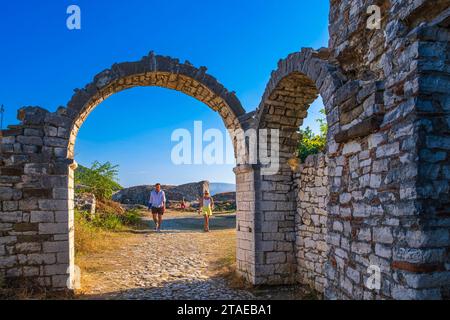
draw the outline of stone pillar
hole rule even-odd
[[[294,224],[295,214],[295,199],[292,187],[292,172],[290,168],[285,168],[281,170],[284,174],[262,176],[260,165],[243,165],[235,168],[237,183],[237,260],[238,272],[254,285],[268,284],[273,285],[295,283],[296,265],[294,248],[295,238],[295,228]],[[279,182],[285,180],[284,184]]]
[[[237,269],[238,273],[251,283],[255,284],[255,172],[253,167],[248,165],[240,165],[234,169],[236,176],[236,187],[237,215],[237,245],[236,243]]]
[[[63,131],[49,125],[56,116],[41,108],[29,107],[19,110],[19,118],[24,124],[3,131],[1,141],[0,182],[1,186],[0,199],[1,203],[0,218],[0,274],[11,279],[19,279],[24,277],[48,288],[61,289],[67,289],[68,270],[73,257],[70,253],[70,246],[68,233],[70,220],[68,214],[70,198],[68,187],[69,182],[68,171],[69,162],[63,157],[58,158],[56,154],[63,145],[67,145],[67,140],[57,136],[60,131],[62,136]]]
[[[255,230],[256,284],[268,284],[272,285],[289,284],[295,283],[296,265],[295,250],[295,217],[296,209],[292,170],[286,162],[282,161],[281,167],[278,173],[274,175],[261,175],[261,169],[255,170],[255,196],[256,200],[255,215]]]
[[[68,224],[68,262],[69,268],[67,273],[68,279],[66,280],[67,284],[70,289],[74,289],[80,283],[75,283],[80,281],[80,277],[79,270],[75,265],[75,241],[74,218],[74,200],[75,196],[74,183],[75,178],[74,175],[78,165],[75,161],[69,166],[68,183],[68,218],[67,216]]]

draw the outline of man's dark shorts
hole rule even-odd
[[[164,209],[162,207],[160,208],[152,207],[152,214],[163,215],[164,213]]]

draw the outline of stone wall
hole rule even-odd
[[[79,193],[75,194],[74,202],[74,205],[77,210],[85,211],[92,215],[96,214],[96,198],[94,194],[88,193],[77,194]]]
[[[256,184],[256,260],[262,267],[256,269],[256,278],[266,283],[285,283],[291,279],[289,261],[292,252],[286,250],[292,237],[290,223],[295,215],[294,181],[291,170],[295,167],[296,150],[299,138],[297,132],[311,104],[320,93],[324,101],[329,129],[327,140],[329,195],[327,206],[327,238],[328,254],[325,264],[326,276],[325,297],[329,299],[430,299],[447,297],[450,284],[450,271],[448,265],[449,228],[450,224],[448,200],[449,181],[446,171],[449,161],[448,131],[449,60],[448,56],[450,11],[448,1],[344,1],[331,1],[330,16],[330,48],[317,50],[303,49],[279,61],[277,69],[273,72],[255,116],[255,127],[259,129],[280,129],[280,171],[275,175],[259,177],[260,183]],[[379,5],[381,12],[381,25],[375,29],[367,28],[369,5]],[[379,271],[379,286],[367,286],[367,282],[374,273],[373,269]],[[279,239],[276,247],[271,246],[272,239]],[[274,219],[269,223],[267,215]]]
[[[358,1],[332,1],[330,16],[330,47],[333,57],[339,64],[348,80],[372,85],[378,88],[376,94],[360,107],[351,100],[339,100],[342,115],[350,115],[351,122],[342,127],[349,136],[359,122],[363,121],[359,116],[372,112],[380,117],[379,128],[366,135],[361,134],[353,139],[344,139],[339,134],[334,138],[337,145],[329,144],[330,169],[329,240],[329,255],[327,297],[341,299],[351,298],[378,299],[386,298],[403,299],[433,299],[445,297],[450,286],[450,276],[448,264],[449,229],[450,225],[448,199],[448,183],[443,170],[450,160],[447,146],[449,123],[442,120],[448,118],[449,70],[448,46],[450,38],[449,29],[449,2],[424,0]],[[366,27],[368,6],[377,3],[381,8],[381,28],[371,30]],[[366,285],[370,267],[378,267],[381,271],[381,289],[371,291]],[[332,229],[336,223],[350,226],[341,231]],[[365,89],[359,89],[356,98],[363,95]]]
[[[237,234],[236,251],[236,258],[237,270],[240,275],[250,283],[255,283],[256,279],[255,278],[256,273],[255,270],[256,265],[255,256],[255,246],[256,242],[255,235],[255,207],[256,203],[255,194],[255,180],[254,169],[250,166],[239,166],[234,169],[236,176],[236,187],[237,223],[236,230]]]
[[[328,175],[327,160],[324,154],[310,156],[299,167],[298,172],[294,174],[297,198],[297,214],[295,218],[296,234],[297,279],[300,283],[308,285],[320,293],[324,293],[326,282],[326,278],[325,265],[328,257],[327,236],[328,231],[327,226],[328,180]],[[332,227],[342,231],[344,226],[340,223]]]
[[[196,98],[218,112],[228,129],[268,129],[271,135],[279,134],[279,171],[267,174],[267,163],[241,164],[235,169],[237,184],[237,271],[253,284],[291,284],[301,280],[313,285],[329,299],[442,299],[450,295],[450,197],[450,134],[449,81],[450,3],[445,0],[331,0],[330,5],[330,48],[300,50],[281,60],[271,76],[257,110],[246,114],[235,94],[227,90],[202,68],[194,68],[190,63],[151,54],[136,62],[117,64],[99,74],[84,88],[76,91],[70,103],[53,113],[38,107],[21,108],[18,116],[21,124],[0,132],[0,274],[9,277],[31,277],[52,288],[65,288],[73,273],[73,194],[74,146],[79,129],[92,110],[110,95],[135,86],[159,86],[177,90]],[[315,247],[303,240],[309,236],[298,222],[297,201],[300,187],[313,182],[305,180],[296,183],[298,132],[311,104],[319,95],[323,98],[329,127],[327,139],[328,187],[326,228],[310,230],[317,239]],[[369,6],[376,4],[381,8],[380,28],[367,28]],[[379,286],[366,286],[375,268],[379,271]],[[323,260],[322,242],[325,231],[328,252]],[[321,202],[312,201],[311,206],[322,206]],[[316,261],[313,269],[307,258]],[[268,151],[261,144],[258,151]]]

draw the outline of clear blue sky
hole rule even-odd
[[[177,1],[134,0],[122,1],[91,0],[27,1],[2,1],[0,8],[0,104],[5,104],[6,111],[4,124],[17,124],[16,113],[20,107],[29,105],[40,106],[52,111],[67,104],[75,89],[90,82],[94,75],[116,62],[137,60],[151,51],[189,61],[197,66],[208,66],[208,71],[230,90],[234,90],[248,112],[258,105],[266,84],[279,59],[303,47],[327,47],[329,0],[305,1],[296,0],[274,1],[253,0],[203,1]],[[76,144],[76,160],[87,166],[95,160],[108,161],[120,165],[120,182],[124,185],[148,184],[158,181],[175,184],[205,179],[216,182],[234,182],[233,166],[173,166],[170,160],[170,152],[175,143],[170,140],[172,131],[177,128],[192,128],[194,121],[203,121],[205,127],[225,129],[219,116],[201,103],[180,93],[159,88],[137,88],[115,95],[97,107],[82,127]],[[82,17],[82,30],[71,31],[66,28],[66,8],[72,4],[80,5]],[[318,102],[311,108],[306,124],[316,129],[314,120],[321,106]]]

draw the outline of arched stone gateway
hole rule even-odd
[[[79,129],[92,110],[100,103],[113,94],[130,88],[142,86],[158,86],[182,92],[199,100],[220,114],[227,129],[231,130],[240,128],[238,117],[246,113],[234,93],[230,92],[213,77],[207,74],[205,67],[196,68],[188,62],[180,63],[178,59],[156,55],[152,52],[137,62],[129,62],[117,64],[95,76],[93,82],[89,84],[82,90],[77,90],[65,110],[59,111],[71,119],[70,138],[68,158],[73,158],[73,150],[76,137]]]
[[[256,283],[291,284],[299,280],[303,283],[309,283],[322,293],[325,285],[324,266],[327,252],[326,241],[326,211],[317,212],[319,208],[310,208],[312,212],[306,212],[301,206],[304,198],[297,204],[296,180],[294,178],[295,173],[299,171],[299,163],[297,151],[300,137],[298,132],[309,107],[321,94],[328,117],[329,132],[328,145],[334,144],[334,132],[340,131],[339,112],[335,99],[336,92],[342,87],[346,80],[339,68],[328,61],[329,51],[325,48],[317,52],[311,49],[304,49],[300,52],[291,54],[285,59],[279,61],[277,70],[273,72],[255,116],[255,127],[259,129],[271,128],[279,130],[280,142],[280,169],[277,175],[259,175],[261,168],[257,169],[257,214],[255,230],[261,234],[257,237],[263,241],[257,242],[256,256],[261,265],[256,265]],[[311,214],[318,217],[316,229],[311,226],[303,230],[303,216]],[[305,264],[305,255],[314,257],[311,265]],[[307,244],[309,250],[305,250],[305,239],[312,241]],[[323,205],[325,201],[328,190],[324,190]],[[313,275],[305,277],[308,272]],[[322,187],[327,188],[328,183]],[[322,219],[318,216],[322,213]]]
[[[367,29],[367,9],[373,1],[330,1],[330,49],[303,49],[280,61],[277,70],[273,72],[258,109],[246,114],[235,96],[202,70],[172,59],[151,54],[138,62],[116,65],[96,76],[93,83],[76,93],[68,106],[53,113],[32,106],[19,111],[20,124],[2,132],[0,162],[0,275],[8,277],[28,277],[38,279],[43,285],[54,288],[65,288],[73,258],[72,202],[73,198],[73,148],[78,130],[92,109],[111,94],[135,86],[157,85],[181,91],[198,99],[220,113],[228,129],[276,129],[279,134],[279,171],[267,174],[265,163],[240,165],[235,169],[237,184],[237,271],[253,284],[285,284],[302,283],[310,286],[329,299],[440,299],[450,297],[450,140],[449,67],[450,11],[448,1],[379,1],[384,16],[378,29]],[[320,94],[324,101],[329,129],[325,154],[310,157],[302,164],[297,159],[298,129],[307,114],[307,108]]]
[[[29,107],[19,110],[18,117],[22,123],[2,132],[2,156],[0,166],[2,211],[0,215],[1,228],[0,233],[0,265],[1,275],[12,278],[29,277],[38,280],[41,284],[55,289],[64,288],[73,281],[74,267],[74,171],[76,164],[73,159],[75,142],[80,127],[94,108],[111,95],[123,90],[139,86],[157,86],[177,90],[193,97],[204,103],[219,114],[228,130],[241,129],[240,118],[246,113],[234,93],[228,91],[213,77],[206,73],[206,67],[196,68],[188,62],[180,63],[177,59],[156,55],[152,52],[137,62],[117,64],[95,76],[93,81],[83,89],[77,90],[66,107],[60,107],[54,114],[38,107]]]

